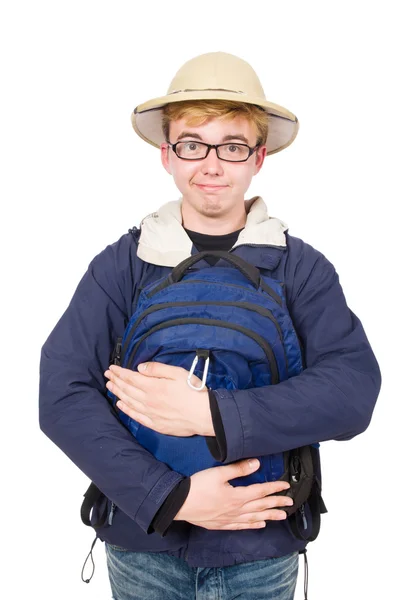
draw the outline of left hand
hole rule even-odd
[[[139,373],[113,364],[104,374],[110,381],[105,385],[119,400],[116,405],[124,413],[143,425],[160,433],[184,437],[195,435],[214,435],[210,410],[208,392],[206,386],[200,391],[192,390],[187,383],[188,371],[181,367],[172,366],[157,362],[149,362],[138,366]],[[201,382],[194,374],[191,380],[193,385],[200,386]]]

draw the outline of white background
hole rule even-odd
[[[351,309],[360,317],[382,369],[383,387],[368,431],[351,441],[323,443],[324,497],[328,508],[318,540],[309,546],[309,600],[394,598],[396,520],[395,393],[392,386],[395,346],[395,248],[396,152],[395,33],[392,2],[267,2],[148,2],[83,0],[22,2],[2,1],[0,17],[1,72],[0,86],[2,317],[2,365],[3,417],[1,423],[1,598],[21,598],[101,600],[110,598],[103,546],[99,541],[94,552],[98,570],[89,586],[80,581],[80,570],[95,535],[79,521],[80,503],[89,481],[39,429],[37,415],[39,350],[68,304],[76,286],[94,256],[162,204],[179,196],[171,178],[162,168],[158,151],[138,138],[130,125],[130,114],[136,105],[165,93],[174,74],[185,61],[201,53],[222,50],[247,60],[259,75],[268,99],[285,106],[298,116],[302,128],[290,148],[265,160],[264,169],[253,181],[247,196],[263,195],[271,214],[289,223],[290,232],[322,251],[335,265]],[[303,598],[303,558],[295,598]]]

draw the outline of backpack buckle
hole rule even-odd
[[[205,386],[207,377],[209,364],[209,352],[205,350],[197,350],[197,352],[190,369],[189,375],[187,379],[188,386],[195,390],[199,391],[203,390]],[[205,358],[205,362],[204,369],[203,378],[201,382],[201,386],[197,387],[192,384],[191,379],[194,373],[194,371],[198,362],[199,358]]]

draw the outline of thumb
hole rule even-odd
[[[221,467],[222,471],[222,476],[226,482],[234,478],[247,475],[254,472],[259,468],[260,464],[259,460],[254,458],[247,460],[242,460],[232,464]]]
[[[139,364],[137,368],[139,373],[149,377],[153,377],[171,379],[175,379],[175,371],[178,367],[173,366],[158,362],[147,362]]]

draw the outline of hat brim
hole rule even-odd
[[[282,106],[269,102],[260,97],[249,97],[239,93],[220,90],[194,90],[172,94],[151,100],[136,107],[131,117],[133,127],[137,134],[144,140],[155,147],[159,148],[161,144],[166,141],[162,130],[162,109],[166,104],[191,100],[231,100],[259,106],[269,114],[269,124],[268,135],[266,143],[267,155],[273,154],[282,150],[290,145],[294,140],[298,132],[299,124],[297,117]]]

